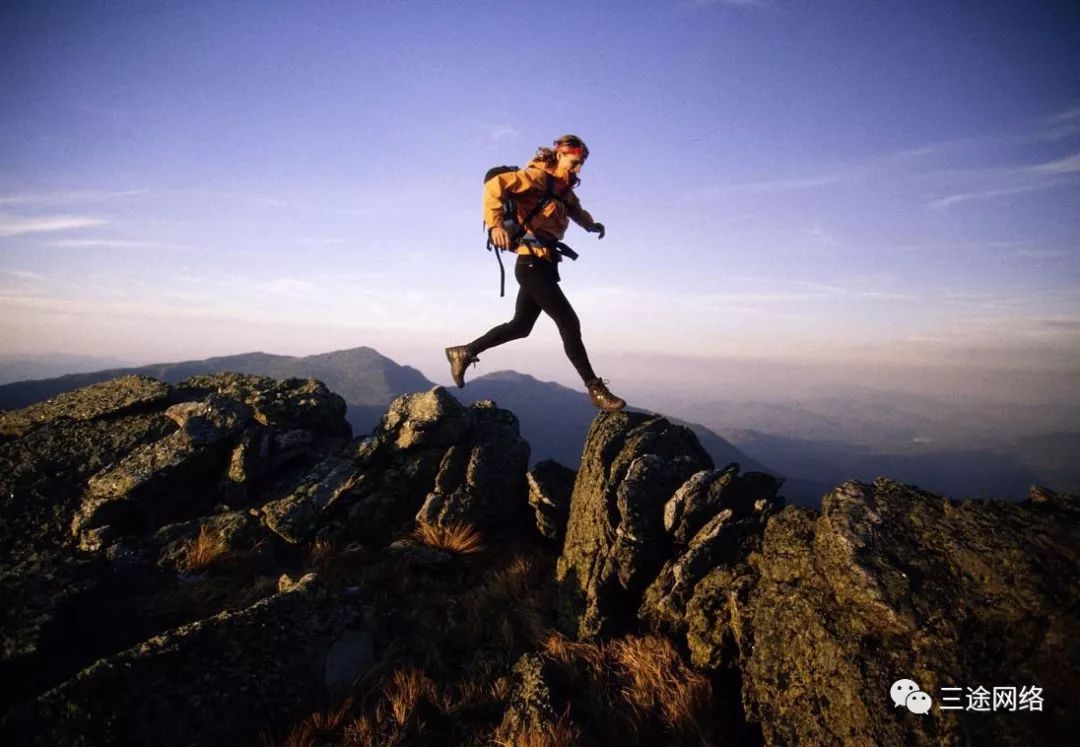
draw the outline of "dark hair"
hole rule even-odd
[[[550,167],[554,167],[557,161],[557,154],[556,149],[560,146],[566,146],[583,149],[583,160],[587,159],[589,152],[588,147],[580,137],[572,134],[568,134],[556,139],[553,143],[554,148],[541,146],[537,150],[534,160],[539,161]],[[581,182],[576,177],[574,180],[575,184]]]

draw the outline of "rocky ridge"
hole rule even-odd
[[[682,744],[1053,744],[1064,737],[1080,691],[1079,499],[1036,489],[1026,503],[957,502],[885,479],[836,486],[818,512],[785,506],[779,479],[713,463],[692,432],[655,415],[603,413],[592,422],[577,473],[547,462],[528,472],[529,451],[513,414],[485,401],[466,408],[441,387],[396,398],[372,434],[354,440],[344,418],[345,402],[315,381],[225,374],[193,377],[175,386],[143,377],[118,378],[0,417],[0,683],[0,735],[11,744],[308,743],[314,736],[348,744],[512,742],[529,738],[587,744],[650,740]],[[938,702],[944,687],[1039,686],[1044,696],[1041,711],[915,712],[893,706],[888,687],[901,677],[913,679]]]

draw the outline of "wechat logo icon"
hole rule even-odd
[[[927,714],[932,706],[932,701],[929,695],[922,691],[917,683],[910,679],[900,679],[893,683],[890,689],[890,695],[894,703],[894,707],[906,706],[912,713],[921,714]]]

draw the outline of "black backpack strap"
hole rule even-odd
[[[546,175],[544,193],[542,197],[532,209],[522,222],[522,229],[527,232],[531,230],[528,224],[543,209],[554,199],[559,202],[563,202],[560,198],[555,195],[555,187],[554,180],[548,175]]]
[[[550,175],[546,175],[544,194],[520,224],[518,234],[510,236],[511,244],[515,243],[531,231],[528,224],[534,218],[553,200],[565,204],[562,198],[555,194],[555,184]],[[491,229],[487,229],[488,238],[486,246],[487,250],[494,252],[500,269],[500,297],[505,297],[505,270],[501,258],[501,252],[491,242]],[[557,251],[572,259],[577,259],[578,255],[572,249],[561,242],[555,242]],[[495,173],[502,173],[497,169],[493,169],[488,172],[485,182]],[[510,170],[510,167],[498,167],[503,170]],[[512,214],[503,218],[513,218]]]

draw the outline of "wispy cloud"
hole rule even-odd
[[[1039,139],[1050,141],[1063,140],[1080,134],[1080,105],[1047,118],[1041,122],[1038,132]]]
[[[750,196],[810,189],[832,185],[852,177],[854,174],[829,174],[820,176],[784,178],[750,182],[711,185],[697,191],[696,197],[703,199],[722,197]]]
[[[693,8],[703,8],[713,6],[723,6],[756,9],[775,9],[777,6],[773,0],[687,0],[684,7]]]
[[[14,236],[34,233],[51,232],[98,226],[107,223],[104,219],[86,216],[63,216],[59,215],[51,216],[22,217],[7,215],[0,215],[0,237]]]
[[[283,277],[259,284],[259,288],[268,292],[293,297],[299,297],[308,295],[316,291],[317,287],[314,283],[300,278]]]
[[[110,191],[63,191],[43,193],[32,193],[5,195],[0,195],[0,205],[15,205],[50,206],[81,203],[98,203],[136,197],[146,194],[146,190],[138,190]]]
[[[1069,252],[1062,250],[1046,249],[1034,247],[1023,247],[1009,252],[1009,256],[1025,259],[1035,259],[1039,260],[1056,259],[1062,259],[1071,256]],[[1076,254],[1080,254],[1079,250]]]
[[[927,206],[932,210],[941,211],[960,203],[1021,194],[1053,188],[1073,183],[1068,177],[1080,173],[1080,152],[1066,157],[1049,162],[1010,169],[991,169],[975,175],[979,179],[993,182],[984,188],[958,192],[934,199]]]
[[[88,248],[155,248],[164,246],[157,242],[142,240],[104,239],[62,239],[51,242],[51,245],[60,248],[69,248],[73,249]]]
[[[977,200],[982,200],[1031,192],[1049,188],[1056,185],[1049,183],[1029,184],[997,189],[990,189],[952,194],[932,201],[928,206],[932,211],[943,211],[957,204]]]
[[[1033,171],[1054,174],[1067,174],[1080,173],[1080,152],[1058,160],[1033,167]]]
[[[489,134],[489,138],[492,142],[515,141],[520,140],[522,136],[518,130],[511,126],[507,125],[501,126],[491,126]]]
[[[19,270],[0,270],[0,275],[4,275],[17,278],[21,280],[27,280],[36,281],[43,280],[44,276],[31,271]]]

